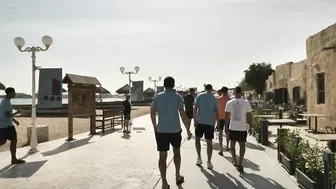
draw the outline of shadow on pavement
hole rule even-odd
[[[285,188],[277,182],[272,179],[268,178],[265,178],[257,174],[253,173],[244,173],[240,175],[240,178],[244,179],[245,181],[253,187],[257,189],[271,189],[269,188],[276,189],[287,189]]]
[[[89,137],[82,139],[64,143],[60,146],[55,149],[40,153],[44,156],[49,156],[58,154],[72,149],[86,145],[92,143],[90,142],[89,142],[93,136],[94,135],[90,135]]]
[[[101,137],[117,132],[121,132],[122,128],[118,128],[112,129],[113,128],[105,130],[105,132],[103,135],[102,131],[97,132],[97,134],[100,134],[101,136]],[[116,125],[119,126],[121,125]]]
[[[126,133],[124,133],[121,138],[126,139],[130,139],[131,137],[131,135]]]
[[[246,144],[246,148],[252,149],[255,150],[259,150],[263,151],[266,150],[262,147],[253,143],[248,142],[244,143]]]
[[[145,131],[147,129],[144,127],[132,127],[132,130],[139,131]]]
[[[27,162],[23,164],[19,164],[11,166],[7,166],[4,168],[8,168],[6,170],[2,169],[1,170],[0,174],[0,178],[26,178],[30,177],[38,171],[47,161],[48,160],[43,160],[45,161]]]
[[[236,179],[236,184],[234,183],[227,177],[223,174],[221,174],[214,170],[208,170],[213,174],[211,174],[201,166],[199,166],[201,171],[205,176],[208,180],[207,181],[208,184],[211,189],[220,189],[224,188],[231,189],[244,189],[242,183],[237,180]]]
[[[260,171],[260,166],[251,161],[247,159],[244,159],[243,162],[243,166],[246,168],[248,168],[254,171]],[[230,162],[234,161],[232,160],[234,159],[230,156],[222,156]],[[237,154],[237,157],[236,155],[238,161],[239,157]]]

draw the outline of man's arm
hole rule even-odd
[[[229,126],[229,122],[231,110],[231,104],[229,103],[227,103],[225,109],[225,126],[229,127],[227,126]]]
[[[194,122],[197,123],[198,107],[198,105],[199,104],[195,103],[193,109],[193,114]]]
[[[6,111],[5,114],[7,118],[13,117],[20,113],[19,111],[18,111],[14,113],[10,113],[10,111]]]
[[[184,107],[180,108],[179,109],[180,116],[184,125],[187,130],[187,132],[190,132],[190,125],[188,124],[189,122],[188,121],[189,119],[186,114],[183,108]]]
[[[220,125],[219,121],[220,123],[219,110],[219,105],[217,101],[216,99],[215,112],[215,113],[217,124],[218,127]]]
[[[197,120],[198,116],[197,118],[198,112],[200,99],[199,96],[197,96],[194,103],[193,112],[194,123],[196,124],[197,122]]]
[[[246,111],[247,109],[246,113],[247,111],[246,116],[246,121],[249,127],[249,132],[251,135],[252,131],[252,118],[253,120],[252,115],[252,109],[250,104],[247,100],[246,102],[247,107]]]
[[[157,110],[157,101],[155,97],[150,108],[150,114],[153,127],[155,132],[156,132],[157,126],[156,114]]]

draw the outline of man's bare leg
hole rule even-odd
[[[129,120],[124,120],[124,131],[128,131],[128,126]]]
[[[176,182],[179,184],[183,184],[181,183],[184,182],[184,178],[180,173],[181,162],[181,158],[180,149],[175,148],[173,149],[174,155],[174,161],[176,173],[175,174],[176,178]]]
[[[196,137],[195,141],[195,145],[198,158],[201,159],[201,150],[200,137]]]
[[[223,147],[223,130],[219,129],[219,140],[220,150],[219,155],[223,156],[223,150],[224,152]]]
[[[211,169],[213,168],[211,161],[212,157],[213,147],[212,140],[206,140],[207,146],[207,150],[208,162],[207,160],[208,164],[208,168]]]
[[[230,148],[233,160],[234,167],[235,166],[237,165],[236,152],[235,148],[236,144],[236,141],[231,141]]]
[[[196,150],[198,158],[197,159],[196,165],[198,165],[198,166],[202,164],[201,151],[200,137],[197,137],[196,135],[195,144]]]
[[[162,187],[163,189],[167,188],[168,184],[166,174],[167,165],[166,163],[167,157],[167,153],[166,151],[164,152],[159,152],[159,160],[158,164],[162,180]]]
[[[242,164],[244,157],[246,149],[246,147],[245,142],[238,142],[240,147],[239,156],[239,160],[238,165],[242,165]]]
[[[226,134],[226,150],[229,151],[230,149],[230,143],[229,132],[227,128],[225,132]]]

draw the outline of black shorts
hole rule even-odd
[[[229,137],[231,141],[246,142],[247,136],[247,131],[239,131],[229,130]]]
[[[181,134],[182,131],[178,133],[157,133],[155,134],[156,138],[157,146],[157,151],[163,152],[168,151],[169,151],[169,146],[172,145],[174,149],[179,149],[181,146],[182,137]]]
[[[197,124],[196,128],[195,129],[195,136],[202,138],[204,134],[204,138],[207,140],[212,140],[214,137],[214,126],[210,125],[202,124]]]
[[[228,120],[228,125],[225,125],[225,119],[220,119],[219,121],[219,125],[221,130],[224,130],[224,125],[225,127],[225,131],[227,131],[230,123],[230,120]]]
[[[130,113],[124,113],[124,120],[130,120],[131,116],[130,118]]]
[[[5,128],[0,128],[0,140],[5,140],[16,141],[17,139],[17,134],[16,130],[14,126],[10,126]]]
[[[193,111],[186,111],[186,114],[189,119],[192,119],[193,117]]]

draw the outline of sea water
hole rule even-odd
[[[32,103],[32,99],[30,98],[13,98],[15,99],[11,99],[11,103],[14,105],[30,105]],[[121,101],[125,99],[122,98],[103,98],[102,101],[104,102],[108,102]],[[62,99],[62,104],[68,104],[68,99]],[[36,104],[38,104],[38,100],[36,100]],[[0,97],[0,101],[2,100]]]

